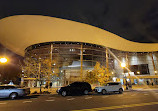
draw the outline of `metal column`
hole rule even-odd
[[[83,43],[81,44],[80,57],[81,65],[80,69],[80,73],[81,81],[83,81]]]
[[[128,53],[126,53],[126,68],[130,69],[129,68],[129,64],[128,57]],[[130,74],[128,69],[128,75],[130,78]]]
[[[49,66],[50,70],[49,68],[50,72],[48,76],[48,88],[49,88],[51,76],[52,74],[52,56],[53,48],[53,44],[51,42],[50,47],[50,59]]]
[[[150,55],[152,59],[153,66],[155,75],[157,75],[157,74],[156,71],[155,73],[156,69],[154,61],[153,54],[151,52]]]
[[[108,50],[106,46],[106,68],[109,69],[109,61],[107,60],[109,59],[108,56]],[[108,74],[109,72],[109,71],[108,69]]]
[[[41,78],[41,64],[39,60],[39,76],[38,77],[40,85],[40,93],[42,93],[41,88],[42,83]]]
[[[106,46],[106,68],[107,70],[106,71],[108,79],[110,79],[110,78],[109,75],[110,77],[109,72],[109,61],[108,52],[108,48]]]

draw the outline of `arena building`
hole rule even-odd
[[[125,84],[125,80],[130,80],[132,84],[141,84],[146,83],[146,81],[157,83],[158,75],[157,77],[158,63],[158,43],[139,43],[126,40],[119,36],[99,28],[85,24],[63,19],[45,16],[35,15],[18,15],[16,16],[7,17],[0,20],[0,43],[9,49],[18,54],[25,57],[26,66],[23,70],[24,82],[28,82],[27,83],[29,87],[39,86],[37,80],[42,80],[42,84],[46,84],[46,81],[50,80],[53,84],[53,86],[61,86],[70,83],[74,81],[78,81],[85,77],[87,71],[93,70],[94,66],[98,62],[103,66],[107,67],[111,75],[111,79],[114,81],[119,81]],[[121,67],[122,63],[126,64],[126,67]]]

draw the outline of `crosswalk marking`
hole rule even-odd
[[[31,103],[33,101],[23,101],[23,103]]]
[[[44,100],[47,101],[56,101],[53,99],[51,100]]]
[[[93,97],[87,97],[84,99],[91,99]]]
[[[69,100],[74,100],[76,98],[68,98],[70,99],[66,99]]]

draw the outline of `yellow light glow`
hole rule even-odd
[[[0,58],[0,62],[2,63],[6,63],[8,60],[7,59],[3,57],[4,58]]]
[[[125,63],[121,63],[121,67],[126,67],[126,64]]]
[[[153,71],[156,73],[157,73],[157,71]]]
[[[137,74],[140,74],[139,70],[138,72],[137,70]]]

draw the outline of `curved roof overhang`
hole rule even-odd
[[[158,51],[158,43],[140,43],[129,41],[118,36],[114,34],[99,28],[85,24],[72,21],[58,18],[45,16],[37,15],[16,15],[18,16],[13,16],[5,18],[0,20],[0,43],[9,49],[18,54],[24,56],[24,50],[29,46],[34,44],[47,42],[58,41],[65,41],[84,42],[89,43],[96,44],[119,50],[133,52],[149,52]]]

